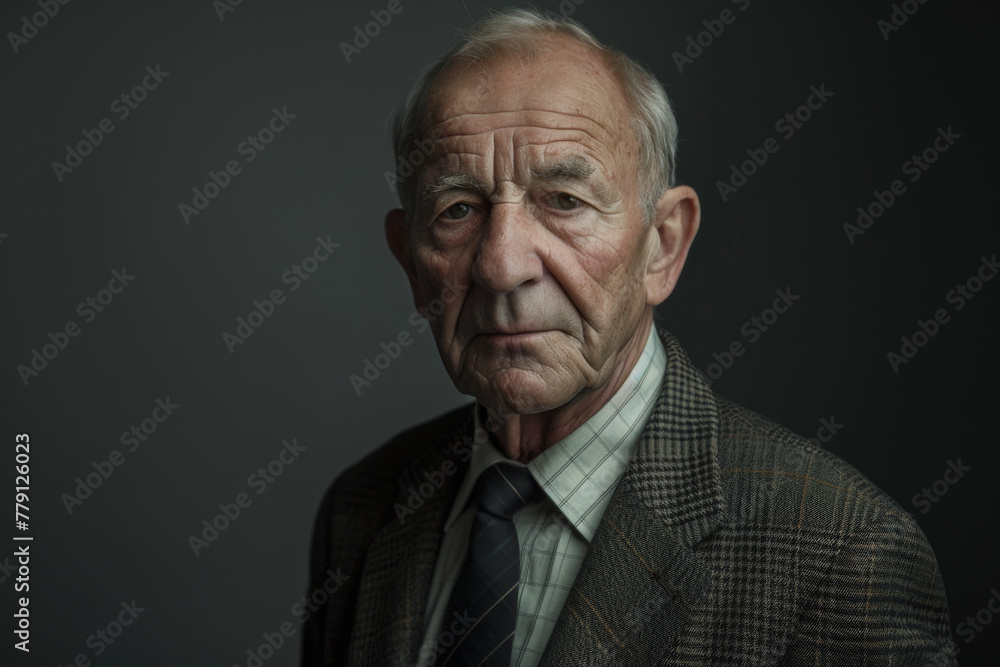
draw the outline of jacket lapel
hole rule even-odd
[[[397,514],[376,533],[367,555],[359,590],[354,632],[350,651],[352,664],[399,666],[411,665],[423,638],[424,614],[445,523],[467,467],[456,458],[454,445],[472,432],[472,405],[459,420],[452,422],[452,428],[428,447],[400,477],[394,505]],[[439,489],[434,486],[434,480],[445,479]],[[441,471],[445,468],[456,471],[449,476]],[[414,449],[421,449],[423,443],[413,442]],[[444,465],[450,460],[456,467]]]
[[[615,491],[554,630],[540,665],[659,665],[685,631],[692,609],[711,586],[710,569],[693,553],[693,547],[710,535],[718,526],[725,513],[717,454],[718,419],[714,397],[676,340],[663,330],[659,332],[667,353],[667,366],[660,396],[633,457]]]

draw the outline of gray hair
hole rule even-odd
[[[566,16],[531,8],[506,8],[472,26],[464,38],[422,73],[396,111],[393,120],[393,139],[397,169],[398,195],[410,221],[414,211],[414,179],[407,179],[425,159],[432,144],[426,139],[417,143],[423,129],[420,125],[431,86],[442,71],[454,63],[481,64],[500,53],[508,53],[527,60],[538,55],[538,36],[549,34],[565,35],[596,51],[618,78],[631,112],[631,124],[639,145],[639,186],[644,223],[649,224],[654,217],[656,203],[663,191],[673,186],[677,145],[677,126],[666,92],[652,72],[626,55],[603,44],[578,22]]]

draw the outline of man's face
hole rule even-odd
[[[557,408],[606,384],[627,355],[635,355],[645,343],[653,299],[647,292],[647,268],[660,243],[655,225],[644,227],[637,179],[638,145],[629,128],[626,104],[618,85],[598,58],[571,40],[555,37],[560,47],[526,63],[502,55],[481,67],[452,66],[434,84],[426,109],[424,135],[441,135],[416,183],[416,206],[409,230],[398,231],[394,251],[406,269],[418,307],[440,298],[445,310],[431,326],[442,358],[457,388],[502,413],[530,414]]]

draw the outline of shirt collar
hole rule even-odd
[[[666,353],[652,325],[639,359],[626,380],[614,396],[583,424],[564,438],[541,453],[526,466],[548,497],[567,521],[577,529],[588,542],[592,540],[612,494],[632,455],[656,403],[666,366]],[[522,467],[526,464],[509,459],[487,436],[482,417],[483,409],[477,402],[474,407],[474,434],[480,434],[478,440],[473,440],[470,464],[444,528],[447,532],[466,508],[478,477],[487,467],[502,462]]]

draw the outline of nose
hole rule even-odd
[[[520,203],[497,203],[491,207],[484,234],[472,271],[472,279],[492,293],[505,294],[514,290],[521,285],[542,279],[544,271],[540,243],[541,231],[535,222],[523,209]]]

